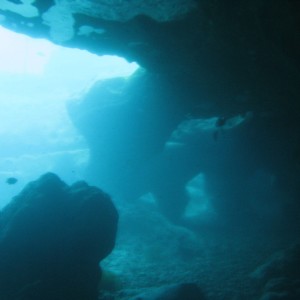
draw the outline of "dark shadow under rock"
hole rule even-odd
[[[199,287],[196,284],[192,283],[183,283],[179,284],[176,284],[153,289],[134,298],[133,300],[188,300],[204,300],[205,298],[203,293]]]
[[[118,214],[109,196],[97,188],[89,186],[84,182],[78,182],[71,186],[65,184],[55,174],[47,173],[37,180],[28,184],[21,193],[17,196],[1,211],[0,220],[0,300],[82,300],[96,300],[98,296],[98,284],[101,274],[99,262],[111,252],[114,246],[118,220]]]

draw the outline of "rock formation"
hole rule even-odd
[[[36,37],[43,37],[63,46],[81,48],[100,55],[105,54],[119,55],[130,61],[136,61],[146,72],[127,83],[123,80],[115,80],[110,83],[97,83],[91,92],[84,98],[86,102],[80,109],[72,108],[71,113],[74,121],[90,144],[92,157],[90,169],[98,170],[99,183],[107,186],[109,192],[114,191],[110,186],[118,186],[124,195],[131,197],[140,193],[136,180],[126,189],[126,184],[132,177],[145,178],[147,165],[151,165],[171,134],[181,122],[187,119],[214,117],[227,118],[251,111],[254,115],[256,124],[245,133],[237,136],[249,146],[243,159],[252,159],[253,169],[260,168],[280,178],[284,190],[289,193],[285,198],[292,202],[298,197],[299,159],[300,139],[298,130],[300,81],[299,38],[300,24],[299,20],[300,2],[291,0],[236,1],[226,2],[219,0],[173,0],[151,1],[93,1],[43,0],[29,1],[2,0],[0,4],[0,23],[7,28]],[[174,199],[173,203],[179,203],[178,212],[184,208],[183,179],[179,182],[170,182],[164,186],[166,192],[177,183],[181,190],[173,191],[181,200]],[[116,101],[117,105],[104,107],[100,103],[103,99]],[[95,123],[83,124],[81,113],[90,118]],[[104,146],[99,153],[97,141],[102,139]],[[99,130],[99,124],[108,126],[105,131]],[[288,167],[284,163],[284,157],[288,157]],[[125,103],[121,103],[125,99],[118,92],[127,96]],[[116,93],[110,94],[111,86]],[[227,192],[233,188],[226,186]],[[82,107],[88,110],[80,112]],[[232,194],[228,198],[237,198]],[[276,142],[277,132],[280,137]]]
[[[37,180],[28,184],[21,193],[17,196],[2,210],[0,218],[0,298],[4,300],[32,300],[45,299],[57,300],[62,299],[66,300],[83,299],[96,300],[98,293],[98,285],[101,274],[99,262],[111,252],[114,246],[117,227],[118,214],[108,195],[97,188],[89,186],[84,182],[78,182],[69,187],[54,174],[48,173]]]
[[[298,266],[300,261],[300,247],[299,243],[297,243],[292,245],[288,248],[284,250],[279,251],[274,254],[263,264],[256,269],[251,275],[258,285],[257,291],[261,292],[260,300],[275,299],[284,299],[295,300],[299,298],[300,294],[299,286],[300,280],[300,274]]]
[[[296,95],[299,91],[299,19],[300,3],[292,0],[236,1],[227,4],[222,1],[198,0],[183,0],[167,1],[110,1],[106,0],[96,1],[56,1],[50,0],[22,1],[2,0],[0,6],[0,24],[15,31],[25,33],[32,36],[46,38],[64,46],[84,49],[100,55],[105,54],[119,55],[131,61],[135,61],[148,70],[155,73],[164,73],[170,82],[177,82],[186,96],[181,100],[190,106],[190,112],[196,114],[218,114],[257,109],[281,110],[283,105],[288,110],[299,106]],[[202,105],[202,101],[209,101],[209,107]]]

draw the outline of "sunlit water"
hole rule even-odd
[[[77,132],[69,118],[66,106],[67,101],[75,94],[79,93],[93,82],[99,79],[130,75],[138,68],[137,64],[129,63],[120,57],[112,56],[104,56],[100,57],[78,49],[68,49],[53,44],[45,40],[33,39],[23,35],[11,32],[1,27],[0,29],[0,123],[0,208],[23,188],[28,181],[35,179],[42,174],[48,171],[56,172],[66,181],[70,183],[83,178],[84,170],[89,158],[89,151],[83,137]],[[18,179],[17,183],[10,185],[5,181],[11,177]]]

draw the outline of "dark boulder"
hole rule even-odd
[[[78,299],[93,300],[97,299],[98,293],[98,284],[101,274],[99,262],[111,252],[114,246],[118,219],[118,214],[109,196],[97,188],[89,186],[84,182],[78,182],[71,186],[65,184],[55,174],[47,173],[37,180],[28,184],[21,193],[17,196],[2,210],[0,218],[0,296],[1,300],[47,300],[74,300]]]

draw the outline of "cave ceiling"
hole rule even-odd
[[[247,103],[245,109],[264,105],[279,108],[287,101],[293,109],[298,106],[300,62],[299,58],[300,32],[300,1],[286,0],[251,0],[227,1],[219,0],[105,0],[0,0],[0,24],[7,28],[33,37],[44,38],[63,46],[84,49],[99,55],[109,54],[121,56],[130,61],[135,61],[148,70],[155,73],[164,74],[176,82],[180,82],[184,88],[194,91],[197,87],[208,97],[220,98],[220,106],[226,106],[230,101],[239,103],[239,108]]]

